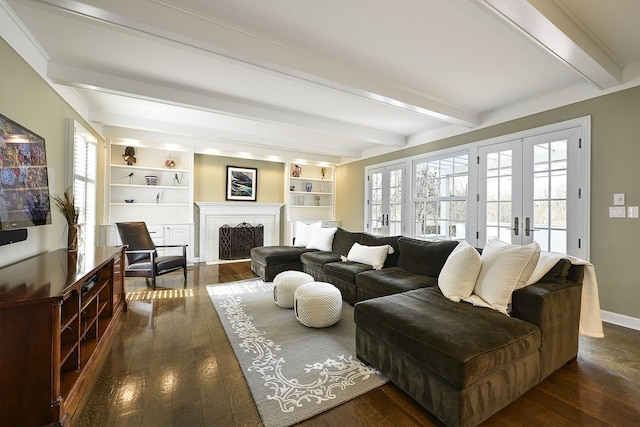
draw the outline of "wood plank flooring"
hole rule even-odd
[[[143,278],[126,278],[126,289],[129,294],[129,311],[122,317],[109,352],[94,384],[89,390],[71,422],[72,426],[260,426],[261,422],[247,385],[206,290],[206,285],[227,282],[255,277],[246,261],[211,266],[199,265],[189,270],[187,285],[183,284],[181,272],[169,274],[158,279],[158,291],[150,293]],[[640,332],[605,323],[605,339],[581,338],[578,360],[564,367],[485,422],[484,426],[640,426]],[[390,383],[300,424],[307,426],[440,426],[439,422],[398,388]]]

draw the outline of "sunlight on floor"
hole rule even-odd
[[[126,299],[131,301],[140,300],[168,299],[172,299],[193,297],[194,293],[193,289],[165,289],[161,290],[157,290],[153,291],[151,290],[131,292],[127,292]]]

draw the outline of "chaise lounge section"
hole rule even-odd
[[[423,288],[356,303],[354,315],[356,326],[356,351],[359,358],[378,369],[393,382],[448,426],[473,426],[479,424],[536,385],[557,369],[577,356],[581,290],[583,266],[571,266],[568,278],[561,283],[547,279],[514,292],[511,315],[507,316],[497,311],[464,303],[456,303],[444,297],[438,287]]]

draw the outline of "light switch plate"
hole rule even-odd
[[[625,204],[625,194],[623,193],[617,193],[613,195],[613,204],[616,206],[621,206]]]
[[[616,206],[612,207],[609,207],[609,217],[612,218],[624,218],[625,216],[625,210],[624,206]]]
[[[639,214],[639,207],[637,206],[629,206],[628,209],[628,215],[627,213],[628,218],[638,218]]]

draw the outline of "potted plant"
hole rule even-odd
[[[62,195],[57,195],[53,196],[53,200],[58,210],[64,217],[67,223],[68,229],[68,251],[77,251],[78,247],[78,233],[81,225],[78,223],[79,215],[79,211],[76,209],[74,196],[71,188],[67,188]]]

